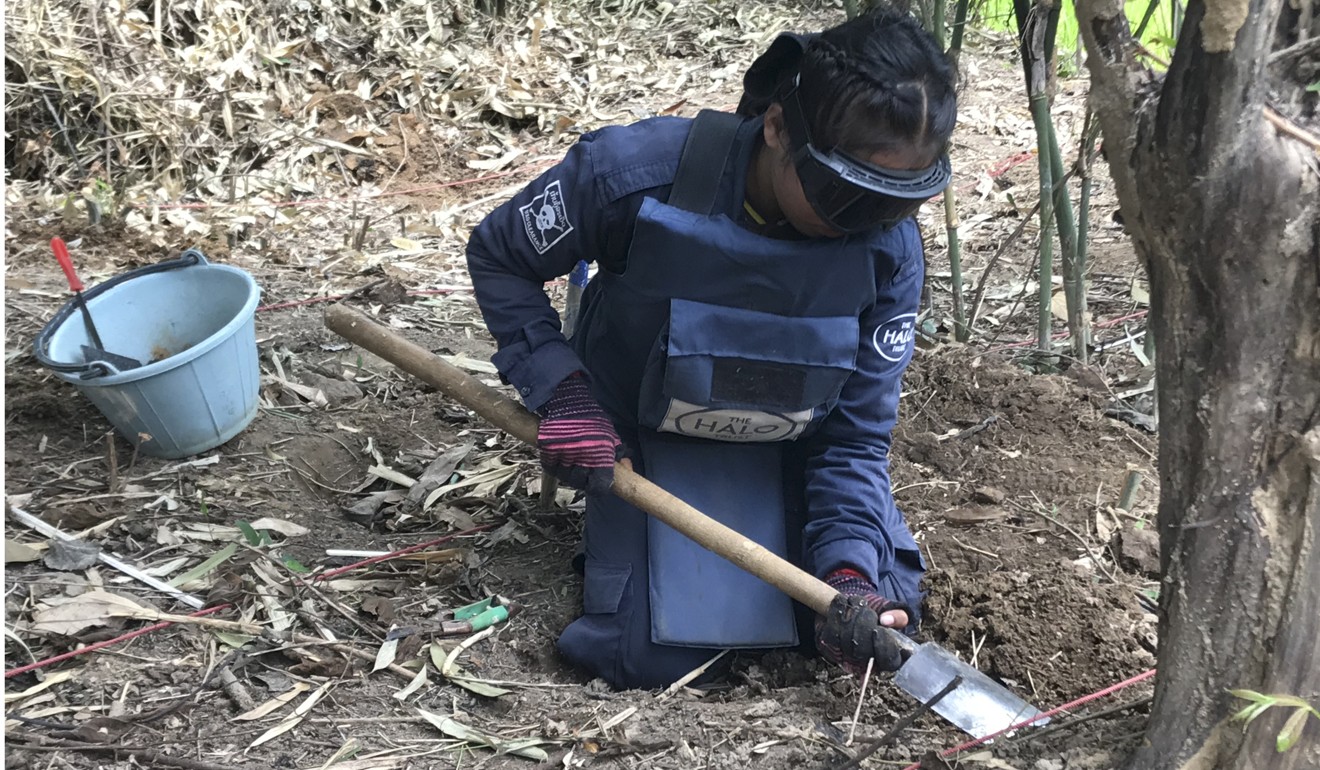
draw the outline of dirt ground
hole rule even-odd
[[[553,649],[557,634],[579,611],[582,584],[570,567],[582,506],[569,493],[543,508],[533,453],[440,395],[324,329],[320,304],[271,308],[256,317],[263,381],[261,411],[249,429],[193,466],[138,456],[120,439],[110,462],[106,421],[73,387],[38,367],[28,351],[34,334],[64,300],[60,276],[44,249],[53,234],[70,240],[90,282],[180,251],[122,227],[74,225],[39,207],[9,207],[6,234],[5,493],[11,503],[167,579],[180,577],[231,542],[247,543],[236,521],[278,520],[271,544],[241,545],[229,559],[183,588],[235,606],[214,616],[338,639],[374,658],[387,633],[399,638],[394,662],[443,661],[465,637],[441,634],[446,611],[497,594],[521,610],[455,656],[477,693],[431,671],[426,683],[404,695],[409,678],[330,648],[183,623],[7,681],[7,768],[126,768],[153,764],[107,753],[11,748],[16,734],[150,749],[221,767],[320,768],[340,756],[339,768],[508,767],[834,767],[886,732],[915,705],[881,677],[870,683],[859,710],[860,681],[794,651],[736,655],[730,675],[712,687],[665,692],[613,692],[567,667]],[[1154,510],[1153,436],[1105,414],[1117,392],[1132,386],[1141,369],[1125,343],[1106,349],[1091,366],[1040,375],[1022,347],[1035,321],[1020,301],[1034,243],[1030,233],[1004,254],[986,291],[990,332],[970,345],[924,344],[910,367],[892,456],[894,490],[929,563],[923,639],[940,643],[1045,710],[1148,670],[1154,664],[1154,617],[1146,608],[1154,584],[1147,522]],[[290,212],[285,221],[201,241],[208,256],[252,271],[269,305],[365,289],[347,302],[491,382],[490,344],[462,273],[461,240],[429,227],[432,210],[495,195],[510,181],[394,198],[378,210],[363,251],[342,261],[346,207]],[[1017,77],[989,39],[969,60],[980,89],[969,89],[956,150],[969,271],[980,271],[1025,211],[1021,198],[1032,186],[1028,118],[1004,99]],[[6,553],[6,668],[141,628],[143,621],[116,617],[65,633],[33,631],[38,609],[98,587],[172,613],[186,610],[103,565],[62,570],[11,558]],[[1048,770],[1115,767],[1145,726],[1145,682],[1074,714],[1128,706],[1073,725],[1069,715],[961,758],[958,766]],[[1115,208],[1104,180],[1099,182],[1092,311],[1097,321],[1132,315],[1135,261],[1108,213]],[[927,714],[866,762],[871,767],[903,767],[966,737]],[[386,552],[481,528],[425,549],[426,559],[394,559],[310,584],[277,562],[290,558],[318,573],[362,558],[327,556],[326,549]],[[428,510],[406,504],[397,473],[413,479],[446,454],[459,458],[439,480],[450,486]],[[941,228],[933,205],[925,212],[937,337],[949,304]],[[433,157],[418,178],[455,178],[470,171]],[[1129,511],[1115,508],[1130,471],[1146,479]],[[5,538],[43,549],[44,540],[10,519]],[[315,702],[287,732],[253,743],[309,700]],[[1063,113],[1080,122],[1080,84],[1065,84]],[[285,698],[267,717],[235,720],[252,705]],[[427,244],[423,252],[389,245],[400,234]],[[1103,333],[1122,342],[1128,326],[1112,323]]]

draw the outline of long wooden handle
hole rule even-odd
[[[616,464],[613,489],[616,495],[748,572],[775,586],[819,614],[825,614],[836,592],[833,588],[734,530],[712,519],[622,464]],[[343,305],[333,305],[325,312],[325,325],[341,336],[433,386],[517,438],[534,445],[537,437],[538,418],[510,399],[421,347],[402,338],[356,310]]]

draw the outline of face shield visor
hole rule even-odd
[[[823,152],[813,145],[799,96],[796,77],[781,101],[793,161],[807,201],[825,224],[842,233],[855,233],[877,228],[889,229],[915,213],[922,203],[943,191],[951,179],[951,167],[947,154],[943,153],[931,166],[918,170],[887,169],[862,161],[836,150]]]

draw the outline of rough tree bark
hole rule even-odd
[[[1127,765],[1134,770],[1246,768],[1320,768],[1320,723],[1311,719],[1297,748],[1276,755],[1273,741],[1287,713],[1268,713],[1246,728],[1226,719],[1238,707],[1229,687],[1298,695],[1320,705],[1320,406],[1320,169],[1315,148],[1292,120],[1314,121],[1316,104],[1296,63],[1270,62],[1270,53],[1297,43],[1299,18],[1314,0],[1191,0],[1171,68],[1159,78],[1137,63],[1121,0],[1077,0],[1092,76],[1092,93],[1124,218],[1150,274],[1159,384],[1161,497],[1158,517],[1163,575],[1156,695],[1146,743]],[[1302,39],[1320,32],[1308,16]]]

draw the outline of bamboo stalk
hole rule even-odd
[[[1082,363],[1086,363],[1090,336],[1085,319],[1085,279],[1077,260],[1078,240],[1078,231],[1067,186],[1058,184],[1054,189],[1053,205],[1057,230],[1060,242],[1060,255],[1067,311],[1067,322],[1070,334],[1072,356]],[[1061,153],[1052,119],[1048,123],[1051,175],[1051,179],[1062,179],[1064,175]]]
[[[956,207],[956,198],[953,188],[950,186],[945,188],[943,197],[949,258],[950,262],[955,332],[955,341],[964,342],[970,340],[970,332],[967,320],[961,259],[961,248],[958,230],[959,222]]]
[[[1053,181],[1055,177],[1051,151],[1057,142],[1051,139],[1053,131],[1048,94],[1050,55],[1053,43],[1051,34],[1057,26],[1057,7],[1052,24],[1049,7],[1035,6],[1028,0],[1014,0],[1014,11],[1019,30],[1019,47],[1033,121],[1037,135],[1040,207],[1039,280],[1038,303],[1037,348],[1048,357],[1052,352],[1052,282],[1054,258],[1052,232],[1055,220],[1054,202],[1058,197]]]
[[[933,0],[933,7],[931,13],[931,30],[940,48],[945,50],[946,32],[946,0]]]
[[[951,185],[944,190],[943,201],[952,286],[955,341],[966,342],[970,337],[965,298],[965,289],[962,270],[959,224],[956,203],[956,193]],[[946,32],[946,0],[933,0],[932,27],[931,31],[941,49],[945,48]],[[961,13],[965,22],[967,0],[960,0],[956,13]],[[956,44],[961,45],[962,34],[960,29],[955,32]],[[950,49],[949,53],[956,67],[957,52]]]
[[[1143,478],[1142,473],[1136,469],[1129,469],[1126,473],[1119,499],[1116,505],[1116,508],[1123,511],[1131,511],[1134,505],[1136,496]]]
[[[1159,5],[1160,0],[1150,0],[1150,1],[1138,25],[1133,34],[1134,39],[1140,42]]]
[[[1038,154],[1040,201],[1039,282],[1038,301],[1037,348],[1043,353],[1052,354],[1052,319],[1053,231],[1054,219],[1052,186],[1052,167],[1050,161],[1049,134],[1050,121],[1048,100],[1043,91],[1030,97],[1030,106],[1038,137]]]
[[[1044,94],[1046,100],[1044,128],[1048,142],[1038,144],[1043,155],[1047,147],[1053,195],[1052,206],[1059,242],[1067,320],[1073,357],[1082,363],[1086,363],[1089,332],[1085,327],[1084,300],[1084,279],[1076,264],[1077,229],[1067,185],[1052,182],[1066,178],[1056,130],[1050,112],[1049,81],[1054,67],[1057,34],[1061,9],[1059,4],[1038,0],[1024,25],[1019,15],[1019,23],[1025,39],[1026,29],[1031,31],[1028,69],[1028,92],[1034,98],[1038,92]],[[1037,124],[1037,131],[1042,131],[1042,124]]]
[[[1082,321],[1087,338],[1082,348],[1083,352],[1089,350],[1090,337],[1089,312],[1086,285],[1086,276],[1088,263],[1090,202],[1093,179],[1091,171],[1097,153],[1096,144],[1099,134],[1099,123],[1089,109],[1083,125],[1082,141],[1075,170],[1081,181],[1078,208],[1076,244],[1074,263],[1075,270],[1080,279],[1080,288],[1076,310]]]
[[[952,38],[949,50],[956,66],[962,48],[969,5],[969,0],[958,0],[955,11],[952,29]]]

